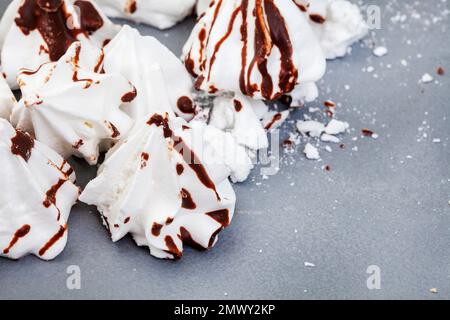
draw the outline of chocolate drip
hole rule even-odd
[[[176,169],[177,173],[179,176],[183,174],[184,170],[184,166],[180,163],[179,162],[176,166]]]
[[[243,106],[241,102],[237,100],[234,100],[234,104],[235,110],[236,112],[240,112],[242,110]]]
[[[180,111],[186,114],[195,114],[195,106],[193,102],[190,98],[186,96],[183,96],[179,98],[177,102],[177,106]]]
[[[34,145],[34,141],[28,134],[24,132],[17,128],[16,132],[16,136],[11,139],[12,144],[11,149],[12,154],[17,155],[23,158],[27,163],[29,159],[30,159]]]
[[[21,238],[25,237],[29,232],[31,228],[31,226],[27,224],[26,224],[16,231],[8,247],[3,250],[4,255],[5,254],[8,254],[10,251],[19,240]]]
[[[68,21],[71,17],[67,10],[63,0],[25,0],[18,11],[18,16],[15,20],[16,25],[20,28],[23,33],[27,36],[34,30],[38,30],[47,45],[47,50],[51,61],[56,61],[63,56],[71,44],[76,41],[79,34],[83,34],[87,36],[100,28],[103,24],[103,20],[93,5],[87,1],[76,1],[75,3],[80,9],[80,18],[81,28],[69,27]]]
[[[190,233],[186,228],[182,227],[180,227],[180,233],[179,237],[182,242],[188,246],[197,250],[203,251],[206,249],[205,248],[193,239],[191,234]]]
[[[197,207],[192,197],[192,196],[186,189],[182,188],[181,192],[182,200],[182,208],[190,210],[194,210]]]
[[[225,227],[229,226],[230,222],[229,214],[229,210],[227,209],[220,209],[222,210],[218,210],[205,213],[205,214],[213,219],[219,223],[225,228]]]
[[[166,252],[172,254],[174,258],[175,259],[179,259],[182,257],[182,253],[178,248],[175,243],[172,237],[168,235],[168,236],[165,237],[165,242],[168,249]]]
[[[135,87],[133,87],[133,90],[129,92],[122,96],[121,101],[125,103],[129,103],[133,101],[137,96],[137,91]]]
[[[148,153],[144,152],[142,152],[141,155],[141,164],[140,168],[143,169],[147,166],[147,161],[148,163],[149,157],[150,157]]]
[[[112,135],[111,136],[112,138],[116,138],[120,136],[120,132],[115,125],[110,122],[108,122],[109,126],[112,131]]]
[[[56,234],[39,250],[39,255],[42,256],[58,241],[63,237],[67,229],[67,225],[63,226],[60,226],[60,228]]]
[[[165,138],[170,138],[173,142],[174,149],[182,155],[183,159],[188,165],[195,173],[197,177],[202,183],[206,187],[214,191],[216,195],[217,200],[220,201],[221,200],[214,183],[209,176],[206,169],[197,156],[186,144],[181,137],[175,136],[173,132],[169,127],[168,119],[160,115],[154,114],[147,123],[149,125],[155,125],[159,127],[163,127],[164,134]]]
[[[154,222],[152,226],[151,232],[153,236],[158,237],[160,235],[161,231],[161,230],[163,227],[163,225],[159,224],[155,222]]]
[[[52,205],[54,205],[58,211],[58,215],[57,220],[58,222],[60,219],[60,209],[56,206],[57,198],[57,193],[60,189],[67,181],[66,179],[59,179],[57,183],[50,188],[46,193],[46,198],[43,203],[44,207],[48,208]]]
[[[278,121],[282,119],[282,114],[280,113],[278,113],[274,115],[270,123],[269,123],[265,126],[265,130],[270,130],[274,124]]]

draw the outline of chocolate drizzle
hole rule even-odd
[[[204,251],[205,249],[204,247],[194,240],[191,234],[186,228],[182,227],[180,227],[180,233],[179,237],[182,242],[188,246],[197,250]]]
[[[57,193],[60,189],[68,180],[66,179],[59,179],[57,183],[52,186],[46,193],[46,198],[43,203],[44,207],[48,208],[52,205],[54,205],[58,211],[58,215],[57,220],[58,222],[60,219],[60,211],[58,207],[56,206],[57,198]]]
[[[63,237],[67,229],[67,225],[63,226],[60,226],[60,228],[56,234],[39,250],[39,255],[42,256],[58,241]]]
[[[26,224],[16,231],[8,247],[3,250],[3,254],[8,254],[10,251],[19,240],[19,239],[24,237],[30,232],[31,228],[31,226],[27,224]]]
[[[151,232],[153,236],[157,237],[160,236],[161,230],[163,227],[164,226],[158,223],[154,222],[152,226]]]
[[[175,259],[179,259],[181,258],[183,254],[182,253],[178,248],[175,243],[172,237],[168,235],[168,236],[165,237],[165,243],[168,249],[166,252],[172,254],[174,258]]]
[[[193,210],[197,207],[193,199],[191,194],[184,188],[183,187],[181,191],[182,203],[182,208],[189,210]]]
[[[181,96],[177,101],[177,106],[180,111],[186,114],[195,114],[195,106],[193,102],[190,98],[186,96]]]
[[[282,119],[282,114],[280,113],[276,113],[278,114],[275,114],[269,123],[265,126],[265,130],[270,130],[276,122]]]
[[[220,224],[225,228],[225,227],[229,226],[230,222],[229,211],[228,209],[220,209],[222,210],[218,210],[205,213],[206,215],[210,217],[216,221]]]
[[[154,114],[147,123],[149,125],[155,125],[163,128],[164,137],[172,140],[174,149],[182,155],[183,159],[194,172],[202,184],[207,188],[213,190],[215,194],[218,201],[221,200],[214,183],[209,176],[205,167],[197,156],[186,144],[181,137],[176,136],[170,128],[169,126],[168,119],[158,114]]]
[[[135,87],[133,87],[133,90],[127,93],[122,96],[121,101],[125,103],[129,103],[133,101],[137,96],[137,91]]]
[[[27,163],[29,159],[30,159],[34,145],[34,141],[28,134],[24,132],[17,128],[16,132],[16,136],[11,139],[12,144],[11,149],[12,154],[17,155],[23,158]]]
[[[15,20],[16,25],[20,28],[23,33],[27,36],[34,30],[38,30],[46,44],[49,57],[51,61],[56,61],[63,56],[71,44],[76,41],[79,34],[83,34],[87,36],[91,34],[103,26],[103,20],[95,8],[90,2],[78,0],[74,3],[80,8],[80,22],[81,28],[69,27],[68,20],[72,17],[67,11],[66,6],[63,0],[25,0],[18,11],[18,16]]]

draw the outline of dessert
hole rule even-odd
[[[319,40],[327,59],[333,59],[345,56],[352,44],[362,39],[368,33],[368,27],[364,19],[358,6],[346,0],[295,0],[299,7],[299,9],[307,15],[310,23]]]
[[[55,0],[51,1],[39,0],[13,0],[4,15],[0,24],[0,36],[1,58],[3,71],[11,88],[17,89],[16,77],[21,68],[36,69],[42,64],[50,61],[54,62],[64,55],[71,44],[76,41],[88,42],[96,46],[101,47],[111,39],[117,33],[117,27],[105,16],[99,11],[95,2],[88,0]]]
[[[148,24],[161,29],[166,29],[173,26],[191,14],[196,0],[167,0],[163,1],[157,0],[95,0],[97,2],[108,16],[116,18],[124,18],[135,22]]]
[[[14,95],[11,91],[4,78],[0,75],[0,118],[9,119],[13,106],[16,104],[16,99]]]
[[[205,138],[204,127],[191,127],[180,117],[171,118],[168,114],[162,115],[154,114],[137,125],[128,136],[111,149],[107,155],[104,164],[100,167],[97,178],[90,182],[80,197],[81,201],[91,205],[96,205],[103,217],[104,224],[111,234],[112,240],[117,242],[129,232],[139,246],[148,246],[152,255],[159,258],[176,259],[182,257],[184,244],[199,249],[209,249],[216,243],[218,233],[229,225],[233,216],[236,198],[228,177],[231,171],[222,161],[221,157]]]
[[[68,220],[71,208],[75,204],[80,190],[74,185],[75,175],[69,164],[55,152],[43,144],[32,139],[30,135],[20,130],[15,130],[6,120],[0,119],[0,174],[2,178],[0,189],[0,256],[12,259],[18,259],[28,254],[33,254],[44,260],[51,260],[61,253],[65,246],[67,240]]]
[[[35,70],[22,69],[18,77],[18,81],[22,92],[22,98],[14,108],[11,118],[12,122],[16,127],[34,134],[37,139],[54,149],[66,159],[72,155],[84,158],[88,163],[92,165],[97,163],[100,151],[107,150],[111,143],[119,139],[128,132],[134,122],[120,109],[121,105],[131,102],[137,95],[135,88],[130,84],[128,80],[117,74],[100,73],[102,57],[101,50],[91,46],[87,43],[75,42],[58,62],[45,63]]]
[[[293,0],[286,1],[276,0],[267,1],[255,0],[236,0],[226,1],[220,0],[214,2],[211,7],[201,16],[183,50],[186,68],[197,79],[195,87],[209,93],[221,91],[239,93],[257,99],[274,100],[291,93],[297,100],[312,100],[316,98],[317,90],[315,83],[323,76],[326,66],[326,60],[319,42],[306,17]]]
[[[175,113],[190,121],[197,111],[192,96],[193,86],[191,78],[179,59],[156,39],[148,36],[141,36],[137,30],[125,25],[116,37],[105,47],[103,67],[106,73],[117,73],[122,75],[134,85],[139,93],[137,97],[123,108],[129,116],[136,120],[154,113]]]

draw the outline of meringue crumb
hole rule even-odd
[[[388,53],[388,49],[387,48],[383,46],[379,46],[374,49],[373,54],[378,57],[380,57],[384,56]]]

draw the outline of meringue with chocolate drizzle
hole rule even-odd
[[[162,29],[170,28],[185,18],[192,13],[195,4],[195,0],[120,0],[95,0],[108,16],[116,18],[121,18],[133,21],[139,23],[143,23]]]
[[[61,253],[66,245],[68,230],[67,223],[71,208],[78,199],[79,189],[74,183],[75,175],[71,167],[62,157],[45,145],[35,140],[28,134],[20,130],[16,130],[5,119],[0,119],[0,157],[1,161],[0,172],[2,179],[0,186],[0,256],[12,259],[18,259],[31,253],[44,260],[52,260]]]
[[[88,42],[98,47],[102,47],[106,43],[117,33],[118,29],[98,8],[95,2],[90,0],[13,0],[7,9],[0,23],[0,41],[2,65],[9,85],[12,89],[18,89],[16,78],[21,68],[35,69],[42,64],[50,61],[54,62],[63,56],[72,43],[76,41]]]
[[[104,58],[103,67],[106,73],[117,73],[122,75],[130,81],[136,88],[139,94],[134,100],[123,108],[128,115],[136,120],[151,114],[158,113],[162,114],[166,113],[178,115],[189,121],[194,117],[196,110],[192,95],[193,90],[193,84],[190,76],[179,59],[166,47],[153,37],[140,35],[138,30],[125,25],[115,38],[104,48]]]
[[[130,130],[134,121],[120,109],[121,105],[131,102],[137,95],[135,88],[125,78],[118,74],[103,73],[101,64],[103,57],[100,50],[86,43],[75,42],[58,62],[42,64],[37,70],[22,69],[18,79],[22,95],[21,99],[14,108],[11,118],[12,122],[16,127],[34,134],[38,140],[50,146],[66,159],[72,155],[84,158],[89,164],[93,165],[97,163],[100,151],[107,150],[111,143],[118,140]]]
[[[0,69],[0,118],[9,119],[12,109],[17,102],[15,97],[5,80],[5,79],[1,74],[1,67]]]
[[[323,76],[326,66],[326,60],[319,42],[303,12],[299,10],[295,0],[216,0],[206,12],[201,16],[183,50],[185,64],[189,72],[197,79],[196,88],[212,94],[221,91],[239,93],[256,99],[273,100],[292,93],[299,99],[297,92],[303,92],[306,88],[315,90],[315,83]],[[305,94],[310,99],[317,97]]]
[[[228,178],[231,171],[222,161],[221,155],[205,139],[207,127],[191,127],[186,121],[179,117],[172,118],[167,115],[154,114],[145,119],[133,128],[132,132],[109,151],[103,164],[99,169],[97,178],[89,183],[80,197],[81,201],[91,205],[96,205],[102,215],[104,224],[109,231],[114,242],[118,241],[130,232],[138,246],[148,246],[152,255],[158,258],[169,259],[180,259],[185,245],[203,250],[212,248],[217,240],[217,234],[230,224],[234,212],[236,197]]]

